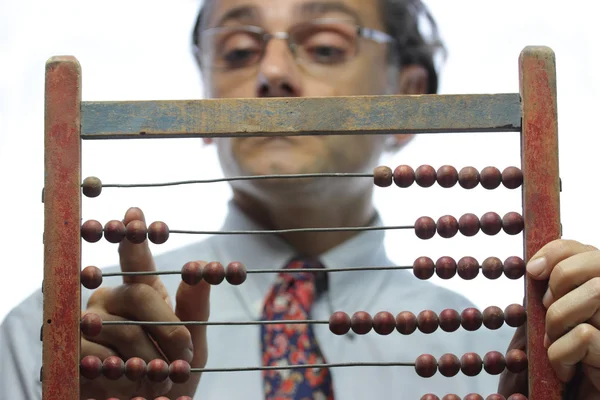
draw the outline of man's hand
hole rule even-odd
[[[93,313],[99,315],[104,321],[127,320],[170,322],[188,321],[207,321],[209,316],[209,302],[210,286],[203,281],[193,287],[181,282],[176,295],[176,306],[173,310],[168,291],[157,275],[147,275],[145,276],[124,276],[122,285],[115,288],[99,288],[90,298],[85,313]],[[117,356],[124,360],[134,357],[140,357],[148,363],[154,359],[164,359],[168,363],[178,360],[185,360],[194,368],[203,368],[207,360],[207,349],[206,326],[138,326],[130,325],[116,326],[104,326],[99,336],[82,338],[81,358],[90,355],[98,357],[103,360],[110,356]],[[82,379],[81,398],[106,398],[110,397],[129,398],[136,396],[151,398],[163,395],[173,399],[184,395],[193,397],[200,379],[199,374],[191,374],[190,380],[183,384],[175,384],[169,380],[157,384],[145,379],[138,382],[131,382],[125,376],[116,381],[100,378],[93,380]],[[147,240],[141,244],[133,244],[125,239],[119,246],[120,265],[123,272],[155,271],[156,267]],[[145,221],[141,210],[132,207],[126,214],[123,222],[127,225],[130,221],[137,220]]]
[[[566,383],[573,380],[580,364],[581,374],[578,387],[574,388],[578,394],[577,399],[582,400],[600,399],[600,251],[594,247],[569,240],[556,240],[545,246],[528,261],[527,273],[532,279],[549,280],[549,287],[543,299],[543,303],[547,310],[546,321],[546,335],[545,344],[548,350],[548,357],[560,380]],[[526,377],[505,374],[500,383],[501,393],[508,394],[526,391]],[[526,342],[524,329],[518,329],[510,346],[524,350]]]

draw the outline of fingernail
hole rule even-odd
[[[190,363],[192,362],[193,358],[193,352],[191,349],[187,349],[183,352],[182,356],[182,360],[187,362]]]
[[[549,287],[543,297],[542,302],[546,309],[548,309],[552,304],[554,300],[553,297],[553,296],[551,291]]]
[[[542,257],[530,261],[527,265],[527,272],[531,275],[535,277],[539,276],[543,273],[546,268],[546,258]]]
[[[544,346],[547,350],[550,347],[551,343],[549,336],[546,334],[545,333],[544,342]]]

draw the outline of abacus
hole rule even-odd
[[[413,230],[418,239],[426,240],[436,235],[449,239],[460,233],[468,237],[480,233],[494,235],[502,231],[511,235],[523,233],[523,257],[512,257],[503,262],[495,257],[481,263],[468,256],[457,261],[446,256],[434,261],[424,255],[409,267],[417,279],[427,279],[435,274],[446,279],[457,276],[469,280],[481,272],[493,280],[503,274],[514,279],[525,276],[525,262],[545,244],[560,237],[557,112],[554,52],[547,47],[525,47],[519,58],[520,93],[478,95],[381,96],[322,98],[217,99],[190,101],[88,102],[81,101],[81,69],[74,57],[53,57],[46,63],[44,223],[44,323],[42,328],[43,360],[41,375],[43,400],[79,399],[80,376],[92,378],[100,375],[141,379],[184,381],[190,374],[209,371],[191,368],[185,361],[155,361],[80,358],[80,339],[82,332],[92,335],[110,322],[93,315],[81,316],[81,285],[96,289],[102,282],[102,271],[94,267],[81,268],[81,239],[95,243],[103,237],[114,244],[122,241],[164,243],[172,233],[199,233],[171,230],[163,221],[146,225],[138,220],[125,226],[121,221],[111,221],[105,225],[93,220],[81,222],[82,196],[97,197],[105,186],[98,178],[81,179],[81,141],[88,139],[151,139],[192,137],[324,135],[471,132],[519,132],[521,136],[521,168],[511,167],[501,171],[491,166],[481,171],[467,167],[459,170],[448,165],[442,168],[401,166],[395,169],[380,167],[370,174],[359,174],[381,187],[418,185],[425,188],[437,184],[449,188],[458,184],[467,190],[480,184],[489,190],[503,186],[522,190],[522,214],[510,213],[503,216],[490,212],[480,218],[473,214],[438,218],[422,217],[413,224],[384,228]],[[547,284],[525,278],[525,304],[506,308],[490,307],[482,312],[475,310],[446,310],[438,315],[429,310],[419,314],[382,312],[374,316],[358,311],[353,316],[338,311],[327,321],[293,321],[297,323],[328,323],[332,334],[343,335],[351,330],[360,335],[373,330],[379,334],[411,334],[418,329],[424,333],[440,329],[450,333],[460,328],[475,330],[484,325],[491,329],[505,323],[511,326],[527,325],[527,352],[445,355],[440,358],[425,354],[416,360],[401,360],[396,364],[414,368],[416,374],[425,377],[438,373],[451,377],[460,372],[475,375],[483,371],[497,375],[507,368],[515,372],[528,370],[529,400],[559,400],[565,390],[551,368],[543,345],[545,316],[542,298]],[[252,271],[240,261],[225,266],[213,261],[203,268],[192,261],[176,272],[190,285],[204,279],[207,283],[241,285]],[[424,390],[422,400],[433,400],[441,397]],[[238,179],[268,179],[274,176],[238,177]],[[472,393],[464,399],[484,399],[483,395]],[[252,232],[213,232],[223,234],[248,234]],[[510,400],[525,399],[524,395],[514,394]],[[499,395],[489,395],[488,400],[505,399]],[[443,400],[460,399],[449,393]],[[342,228],[367,231],[370,227]],[[356,176],[342,173],[327,176]],[[294,179],[302,176],[277,176]]]

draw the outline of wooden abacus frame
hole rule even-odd
[[[525,47],[519,58],[520,93],[508,94],[340,97],[322,98],[219,99],[184,101],[90,102],[81,100],[81,68],[74,57],[52,57],[46,65],[45,110],[44,254],[43,308],[44,318],[42,332],[43,347],[42,390],[44,400],[78,399],[80,394],[81,246],[81,141],[87,139],[120,139],[246,136],[479,132],[520,132],[523,176],[524,258],[525,262],[545,244],[561,237],[556,78],[554,52],[546,47]],[[526,278],[527,344],[530,400],[560,400],[563,394],[563,387],[550,366],[544,346],[545,310],[541,301],[548,284]]]

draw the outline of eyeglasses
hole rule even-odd
[[[256,65],[263,59],[267,45],[271,39],[278,39],[287,41],[288,46],[297,62],[326,66],[333,66],[345,63],[355,58],[359,52],[359,42],[363,39],[380,44],[389,44],[394,42],[394,38],[386,33],[373,29],[358,26],[352,22],[336,19],[316,19],[309,22],[296,25],[287,32],[270,33],[259,27],[255,26],[218,27],[205,30],[200,33],[199,44],[196,50],[203,66],[225,71],[237,70]]]

